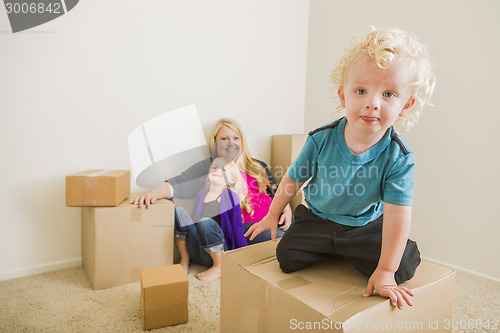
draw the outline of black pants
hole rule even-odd
[[[296,209],[294,214],[295,220],[284,234],[277,247],[276,251],[277,259],[283,272],[290,273],[301,269],[332,256],[341,256],[363,274],[370,277],[378,265],[381,251],[383,216],[361,227],[354,227],[342,225],[329,220],[318,217],[303,205],[299,205]],[[412,278],[420,261],[420,253],[414,241],[408,240],[399,268],[395,274],[396,283],[400,284]]]

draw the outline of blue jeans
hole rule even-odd
[[[248,245],[256,244],[259,243],[271,240],[271,231],[269,230],[264,230],[251,241],[250,240],[250,236],[246,237],[246,238]],[[243,223],[244,232],[246,233],[252,225],[259,222],[255,222],[253,223]],[[285,231],[281,230],[278,226],[277,231],[277,238],[281,238],[283,236],[284,232]]]
[[[195,223],[183,207],[175,207],[175,238],[185,241],[188,253],[192,262],[208,267],[213,266],[213,261],[209,253],[212,252],[220,252],[226,249],[224,235],[218,223],[212,219],[207,218]]]

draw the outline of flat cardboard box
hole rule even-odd
[[[143,326],[144,330],[157,328],[188,322],[188,280],[180,264],[176,265],[158,267],[141,270],[141,313]]]
[[[308,134],[294,134],[290,135],[272,135],[272,149],[271,162],[273,175],[278,183],[282,180],[288,168],[297,157],[301,150],[307,138]]]
[[[406,306],[400,310],[391,305],[389,299],[378,296],[363,297],[368,279],[342,259],[334,259],[317,264],[291,274],[285,274],[279,268],[275,255],[276,242],[270,241],[222,253],[221,306],[221,332],[285,332],[308,331],[357,332],[450,332],[445,327],[445,320],[451,320],[454,289],[455,271],[424,261],[419,266],[414,278],[403,284],[414,292],[413,307]]]
[[[67,176],[65,180],[66,184],[66,206],[72,207],[89,206],[118,206],[130,193],[130,170],[88,170],[73,175]]]
[[[141,269],[169,265],[173,264],[174,212],[174,202],[165,199],[159,200],[148,209],[130,205],[128,198],[117,207],[82,207],[82,259],[84,268],[94,289],[101,289],[139,281]],[[136,196],[131,194],[130,199]]]

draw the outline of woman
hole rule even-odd
[[[240,205],[240,197],[244,197],[246,189],[243,178],[238,168],[234,162],[224,158],[216,158],[213,162],[207,178],[207,186],[198,193],[194,207],[190,216],[183,207],[176,207],[175,235],[174,241],[181,257],[180,263],[187,275],[190,261],[208,267],[207,270],[197,275],[198,279],[205,281],[212,281],[220,278],[221,270],[221,251],[236,249],[247,245],[242,226],[242,209],[247,209],[247,204],[243,199]]]
[[[209,150],[211,157],[194,164],[178,176],[169,179],[154,189],[137,197],[132,203],[141,207],[145,205],[147,209],[150,204],[154,204],[159,198],[176,198],[181,199],[194,198],[200,190],[204,187],[207,173],[214,158],[221,157],[234,160],[247,184],[247,195],[246,199],[251,209],[243,211],[243,224],[245,232],[254,224],[259,222],[267,214],[277,186],[276,182],[265,163],[251,157],[248,150],[245,136],[241,127],[235,120],[228,118],[220,118],[213,127],[209,139]],[[279,238],[291,224],[292,214],[288,204],[282,214],[279,221],[280,229],[277,233]],[[271,240],[271,232],[267,230],[251,241],[247,238],[248,245]]]

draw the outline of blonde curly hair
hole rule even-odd
[[[362,56],[367,56],[373,60],[379,68],[386,69],[391,65],[392,61],[398,57],[403,57],[409,60],[412,66],[415,70],[415,76],[412,88],[412,95],[415,99],[415,103],[404,115],[399,117],[396,121],[395,126],[398,130],[408,130],[416,123],[422,112],[425,106],[432,106],[430,99],[434,90],[435,82],[435,76],[433,72],[433,65],[430,59],[428,49],[423,45],[412,35],[399,29],[395,28],[377,30],[373,28],[373,30],[363,39],[352,38],[352,48],[346,48],[343,55],[336,64],[331,74],[331,79],[335,93],[344,84],[345,74],[348,67],[352,62]],[[342,115],[344,108],[339,103],[337,110]]]

